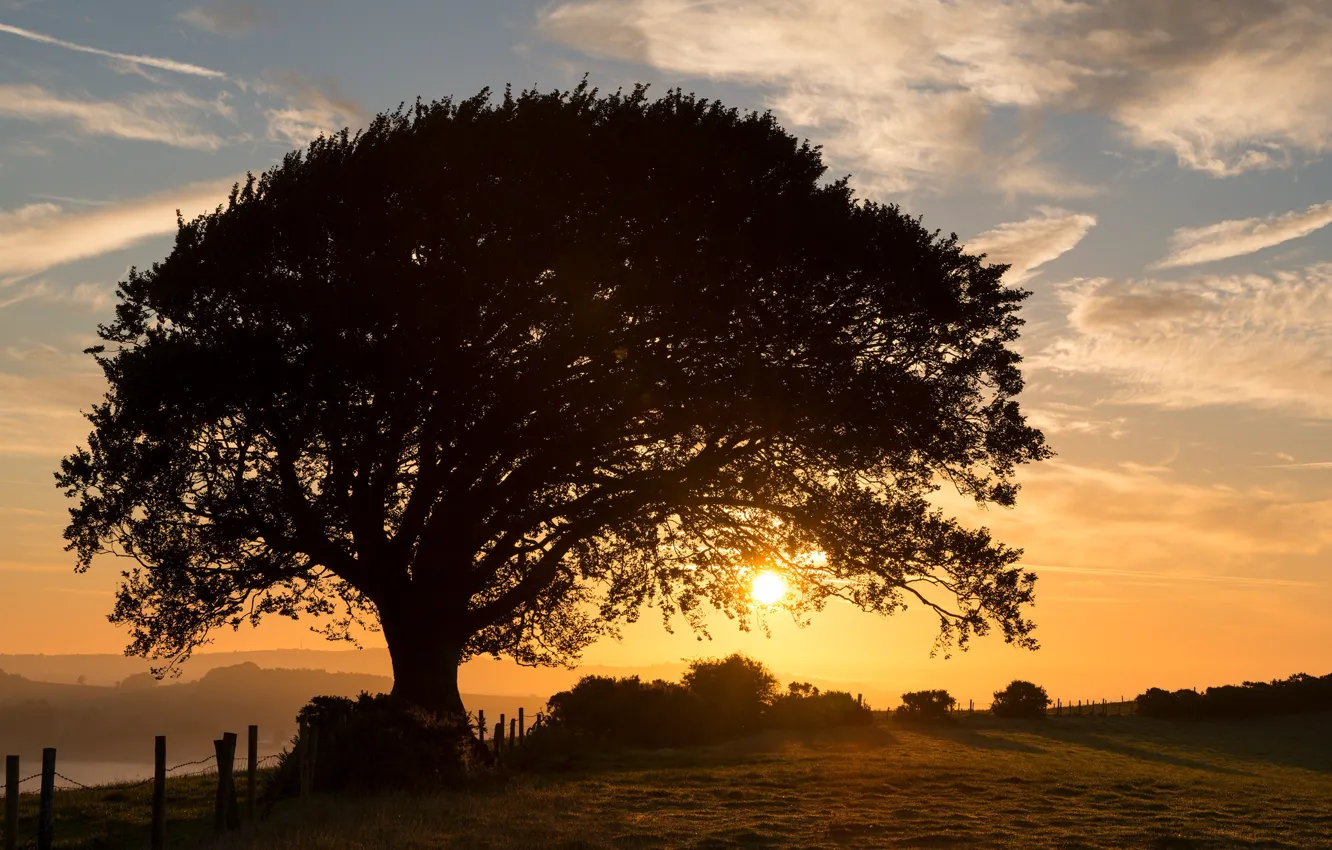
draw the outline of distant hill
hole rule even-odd
[[[244,736],[247,725],[258,724],[264,753],[274,752],[285,746],[296,732],[295,713],[314,695],[354,696],[363,691],[374,693],[388,691],[393,683],[389,677],[308,669],[265,669],[252,662],[210,669],[195,681],[160,683],[145,673],[130,674],[116,686],[83,685],[32,680],[20,674],[0,672],[0,752],[35,758],[43,747],[56,747],[61,758],[83,761],[151,761],[154,735],[166,735],[172,764],[212,754],[212,741],[228,730]],[[490,724],[502,713],[513,717],[521,704],[531,717],[544,707],[545,698],[471,694],[463,696],[470,710],[483,709]]]

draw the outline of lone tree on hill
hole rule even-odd
[[[1007,641],[1031,648],[1033,576],[1014,567],[1019,554],[933,510],[926,496],[944,480],[983,503],[1013,504],[1015,465],[1047,456],[1042,436],[1019,415],[1018,307],[1027,293],[1002,285],[1002,272],[892,206],[854,200],[846,181],[826,182],[820,150],[798,142],[767,115],[742,113],[677,91],[651,101],[642,88],[606,96],[584,85],[568,91],[423,103],[378,116],[365,131],[322,138],[234,190],[224,207],[180,226],[171,255],[121,282],[116,315],[92,350],[110,385],[92,413],[89,443],[63,461],[57,482],[76,503],[65,535],[83,571],[103,552],[130,558],[110,620],[131,629],[130,651],[166,661],[184,658],[216,629],[269,615],[323,615],[330,637],[347,637],[355,623],[384,630],[398,694],[432,711],[461,711],[456,666],[475,654],[506,654],[526,664],[561,663],[650,604],[701,629],[709,604],[747,625],[749,580],[759,567],[784,573],[799,614],[835,598],[886,615],[917,602],[937,614],[944,648],[999,626]]]

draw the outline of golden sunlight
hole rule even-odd
[[[764,605],[772,605],[782,600],[786,595],[788,591],[785,580],[775,572],[765,570],[754,576],[751,585],[751,595],[755,602]]]

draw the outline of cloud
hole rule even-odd
[[[1176,229],[1170,239],[1170,255],[1153,265],[1156,269],[1200,264],[1253,253],[1307,235],[1332,223],[1332,201],[1313,205],[1304,210],[1277,215],[1224,221],[1201,227]]]
[[[1004,263],[1012,266],[1007,274],[1008,283],[1018,284],[1033,276],[1036,269],[1073,249],[1098,221],[1094,215],[1041,206],[1036,216],[1022,221],[1005,223],[972,238],[966,245],[967,251],[974,254],[985,253],[991,263]]]
[[[539,27],[548,38],[595,56],[649,65],[668,73],[762,86],[769,106],[786,122],[812,129],[839,167],[849,164],[863,181],[881,191],[938,187],[962,179],[982,179],[1001,191],[1038,194],[1085,193],[1087,187],[1066,186],[1049,164],[1031,160],[1016,172],[1002,168],[1006,157],[986,147],[985,132],[990,121],[1007,112],[1099,115],[1116,122],[1128,144],[1173,152],[1181,166],[1221,176],[1286,165],[1296,153],[1321,154],[1332,140],[1332,105],[1324,94],[1332,84],[1332,16],[1326,6],[1270,0],[1105,0],[1097,3],[1027,0],[998,3],[946,3],[935,0],[713,0],[572,0],[540,12]]]
[[[92,313],[108,313],[115,300],[115,287],[106,283],[85,282],[72,285],[59,285],[45,280],[41,280],[14,287],[10,292],[0,291],[0,310],[27,301],[64,304],[77,307]]]
[[[1207,276],[1185,281],[1079,279],[1061,286],[1059,296],[1068,309],[1070,333],[1027,359],[1028,368],[1110,376],[1120,387],[1119,401],[1177,408],[1234,403],[1332,417],[1332,370],[1327,369],[1327,352],[1332,349],[1332,263],[1266,276]]]
[[[12,212],[0,212],[0,278],[24,276],[56,266],[128,247],[146,238],[175,232],[178,208],[188,218],[224,202],[235,180],[229,179],[191,184],[175,189],[75,213],[68,213],[55,204],[46,203],[27,206]]]
[[[0,370],[0,457],[41,456],[57,457],[68,452],[85,438],[90,428],[80,411],[88,409],[100,399],[105,389],[105,379],[88,357],[77,367],[58,370],[41,370],[33,374],[17,374]]]
[[[948,494],[946,507],[991,529],[998,539],[1025,549],[1024,564],[1062,566],[1061,572],[1119,570],[1194,581],[1217,575],[1236,582],[1300,581],[1288,569],[1274,570],[1273,565],[1291,559],[1321,557],[1332,548],[1332,501],[1267,487],[1227,486],[1189,480],[1174,469],[1123,464],[1102,466],[1055,459],[1023,469],[1019,475],[1022,487],[1016,510],[982,511],[964,497]]]
[[[189,63],[163,58],[141,55],[124,54],[78,44],[36,32],[0,23],[0,33],[6,33],[37,42],[60,47],[70,50],[100,56],[121,62],[189,75],[221,79],[225,79],[226,75],[222,72]]]
[[[1063,434],[1106,435],[1113,439],[1119,439],[1127,434],[1127,421],[1123,416],[1108,419],[1096,417],[1091,409],[1084,406],[1048,401],[1024,406],[1024,412],[1030,425],[1039,429],[1047,435]]]
[[[180,13],[175,17],[179,21],[215,34],[230,36],[238,36],[246,34],[262,23],[264,16],[260,9],[251,3],[240,2],[238,3],[215,3],[208,6],[196,6]]]
[[[196,126],[193,120],[201,114],[231,116],[231,108],[224,97],[208,102],[178,91],[137,94],[119,102],[87,100],[60,97],[34,85],[0,85],[0,115],[35,121],[70,121],[86,134],[159,142],[177,147],[204,150],[218,150],[226,140]]]
[[[342,91],[337,81],[330,78],[309,78],[291,71],[273,76],[256,88],[262,93],[279,94],[286,99],[285,107],[265,110],[269,140],[303,148],[320,135],[333,133],[359,122],[364,114],[362,108]]]

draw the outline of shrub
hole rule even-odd
[[[329,696],[314,697],[298,714],[298,720],[305,721],[314,741],[312,788],[317,791],[375,789],[428,790],[454,784],[465,776],[473,761],[472,732],[465,718],[433,715],[392,696],[361,694],[356,700]],[[293,750],[284,753],[269,789],[270,800],[299,792],[299,760]]]
[[[699,659],[692,662],[683,677],[683,685],[699,699],[703,709],[707,714],[707,721],[716,733],[724,737],[740,735],[756,731],[760,728],[764,712],[777,696],[777,680],[762,663],[737,653],[722,659]]]
[[[1030,682],[1022,680],[1014,680],[1004,690],[994,692],[994,699],[991,709],[993,714],[1000,717],[1021,718],[1044,717],[1050,701],[1045,689]]]
[[[573,689],[555,694],[549,701],[549,722],[552,728],[576,735],[590,736],[624,745],[648,747],[671,747],[702,743],[749,733],[760,728],[765,712],[776,696],[776,679],[761,663],[736,653],[724,659],[702,659],[692,662],[681,684],[660,680],[644,683],[637,676],[619,679],[597,676],[583,677]]]
[[[870,725],[874,721],[869,706],[857,702],[848,692],[834,691],[821,692],[818,688],[806,683],[796,683],[789,684],[788,693],[775,698],[765,715],[765,725],[772,728],[816,728],[853,725]]]
[[[947,719],[948,712],[956,705],[956,700],[945,690],[928,690],[902,693],[902,705],[895,710],[896,717],[904,720],[927,721]]]
[[[548,720],[549,726],[577,735],[591,736],[625,745],[648,747],[668,747],[700,742],[707,739],[710,731],[701,701],[683,685],[659,680],[643,683],[637,676],[619,679],[600,676],[585,676],[571,689],[550,697]]]
[[[1138,713],[1145,716],[1176,719],[1256,717],[1332,709],[1332,674],[1317,677],[1301,673],[1284,679],[1267,682],[1246,682],[1239,686],[1231,685],[1207,688],[1203,694],[1193,690],[1179,690],[1172,693],[1159,688],[1152,688],[1137,697]]]

